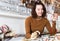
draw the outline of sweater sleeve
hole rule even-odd
[[[30,18],[27,18],[25,21],[25,25],[26,33],[26,37],[27,39],[31,37],[30,30]]]
[[[47,30],[49,31],[50,35],[52,35],[56,34],[56,22],[54,21],[52,21],[52,28],[51,26],[48,20],[47,19],[46,26]]]

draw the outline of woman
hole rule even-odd
[[[57,20],[52,21],[53,23],[52,24],[52,28],[47,18],[46,17],[46,9],[42,2],[38,2],[40,1],[36,2],[35,1],[34,7],[33,5],[31,16],[27,18],[26,19],[25,23],[26,33],[26,37],[27,39],[31,38],[31,34],[36,31],[39,31],[41,36],[42,32],[43,33],[45,27],[45,25],[47,29],[51,35],[55,34],[56,32],[56,22],[55,21]]]

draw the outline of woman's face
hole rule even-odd
[[[43,12],[43,6],[41,5],[36,5],[36,9],[35,10],[37,14],[37,16],[42,16]]]

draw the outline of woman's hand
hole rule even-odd
[[[31,39],[36,39],[38,35],[37,34],[36,32],[35,32],[31,34]]]
[[[36,31],[31,34],[31,39],[37,39],[37,38],[40,33],[39,31]]]
[[[58,15],[59,14],[55,13],[53,15],[53,21],[56,21],[58,19]]]

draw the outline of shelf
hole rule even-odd
[[[0,10],[8,12],[15,12],[16,15],[18,13],[20,15],[30,15],[31,9],[25,7],[21,5],[20,6],[16,5],[14,5],[3,2],[0,1]],[[2,6],[2,4],[3,4],[3,5]],[[6,6],[6,4],[7,4],[7,5]]]

